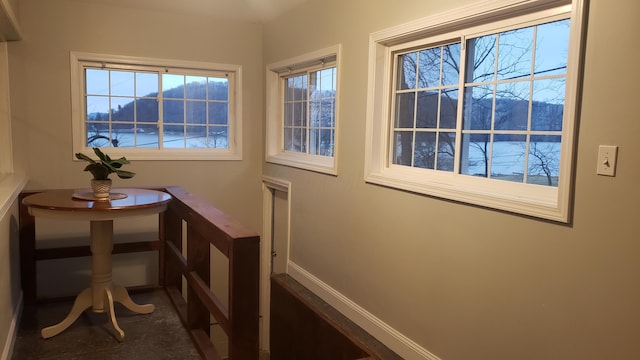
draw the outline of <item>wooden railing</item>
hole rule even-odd
[[[210,314],[218,321],[228,338],[228,359],[258,359],[259,353],[259,236],[247,229],[201,199],[185,192],[181,187],[169,187],[165,190],[174,197],[167,210],[160,215],[160,241],[166,245],[159,248],[164,259],[164,284],[185,325],[189,330],[203,358],[208,359],[221,359],[209,339],[209,322]],[[209,289],[210,266],[210,243],[228,258],[228,310],[222,303]],[[187,224],[187,255],[186,260],[182,255],[182,220]],[[183,275],[186,279],[188,286],[186,303],[181,293]]]
[[[259,359],[259,236],[198,197],[188,193],[180,187],[173,186],[157,189],[173,195],[167,210],[159,215],[159,240],[124,244],[114,244],[114,253],[123,253],[154,250],[159,250],[159,284],[165,288],[184,325],[189,331],[203,359],[210,360],[223,359],[210,340],[210,317],[213,316],[227,335],[228,360]],[[32,304],[37,301],[36,280],[36,262],[40,260],[65,258],[90,255],[89,246],[73,247],[40,250],[35,247],[35,219],[22,204],[22,198],[38,191],[25,191],[20,196],[20,226],[22,286],[25,303]],[[210,248],[213,244],[228,260],[228,308],[210,289]],[[186,258],[183,254],[183,224],[186,224]],[[182,294],[182,278],[186,279],[187,294]]]

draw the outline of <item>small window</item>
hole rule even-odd
[[[369,60],[375,76],[369,95],[367,181],[449,199],[560,221],[568,221],[571,167],[579,72],[581,24],[581,4],[571,6],[566,0],[546,5],[548,9],[500,6],[477,15],[471,7],[463,8],[406,26],[388,30],[372,35],[373,56]]]
[[[267,161],[336,175],[335,159],[337,154],[336,143],[337,133],[338,53],[339,47],[334,47],[268,66],[267,75],[268,108],[267,119]]]
[[[93,147],[110,147],[110,153],[118,154],[120,148],[131,159],[207,159],[232,160],[241,159],[241,148],[238,141],[241,135],[240,113],[237,84],[240,70],[238,66],[179,62],[170,64],[160,60],[123,58],[100,55],[72,53],[72,74],[76,77],[72,83],[74,116],[74,153]]]

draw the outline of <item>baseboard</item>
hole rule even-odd
[[[289,260],[288,267],[288,274],[297,281],[309,289],[344,315],[399,355],[408,360],[442,360],[402,334],[363,308],[304,269],[293,262]]]
[[[3,349],[2,355],[0,358],[2,360],[8,360],[12,357],[13,353],[13,349],[17,335],[18,328],[20,320],[22,314],[23,304],[23,294],[20,290],[17,305],[14,310],[11,323]]]

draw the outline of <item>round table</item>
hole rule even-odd
[[[91,286],[80,293],[76,298],[73,306],[66,318],[59,323],[42,329],[41,333],[43,338],[49,338],[59,334],[66,329],[90,306],[94,312],[100,313],[107,312],[111,323],[116,331],[116,336],[121,342],[124,338],[124,333],[117,323],[114,310],[114,301],[119,302],[131,311],[142,314],[154,312],[154,304],[139,305],[133,302],[125,288],[112,282],[112,265],[111,260],[113,245],[113,219],[156,214],[164,211],[172,197],[168,193],[153,190],[134,188],[114,188],[108,200],[94,199],[90,190],[54,190],[37,193],[23,198],[23,204],[28,206],[29,213],[35,217],[44,217],[63,220],[90,220],[90,229],[92,260],[92,275]]]

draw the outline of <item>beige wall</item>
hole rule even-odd
[[[191,14],[156,12],[96,5],[85,2],[66,0],[21,0],[20,23],[23,36],[23,41],[9,43],[12,108],[16,143],[14,151],[21,157],[30,179],[29,188],[86,187],[90,176],[82,171],[84,164],[72,159],[69,52],[76,51],[181,60],[236,64],[242,65],[243,76],[244,160],[223,162],[189,161],[134,161],[130,169],[138,174],[131,180],[114,179],[115,186],[179,185],[191,192],[202,196],[249,227],[259,231],[261,226],[260,187],[259,177],[261,169],[263,88],[261,26],[244,22],[234,22]]]
[[[640,359],[640,207],[640,120],[637,110],[640,81],[640,38],[640,4],[637,0],[591,1],[586,48],[583,101],[577,150],[573,223],[567,226],[366,184],[363,180],[364,167],[368,40],[369,33],[473,2],[466,0],[431,2],[415,0],[311,0],[305,5],[264,27],[264,60],[267,64],[339,43],[343,44],[340,97],[340,158],[338,178],[266,163],[263,174],[292,182],[291,260],[438,357],[449,360],[480,359]],[[618,172],[615,178],[595,175],[597,147],[601,144],[619,145]]]

